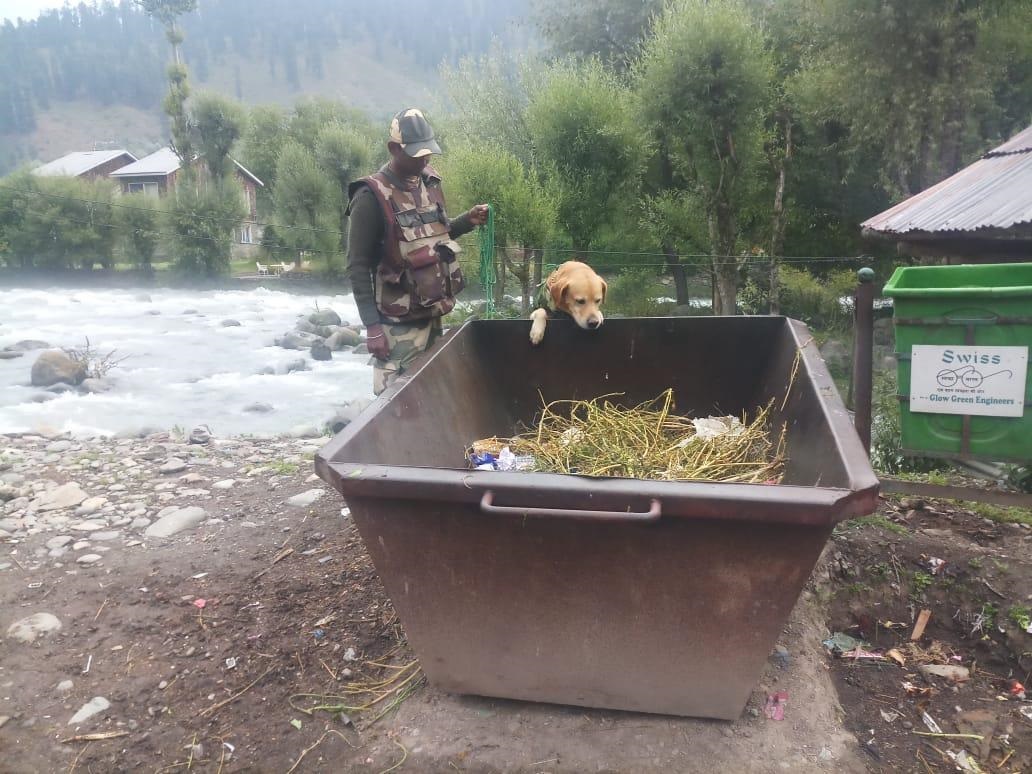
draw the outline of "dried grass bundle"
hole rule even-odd
[[[668,389],[655,399],[627,409],[610,402],[618,395],[609,395],[586,401],[556,401],[545,405],[535,427],[512,438],[488,438],[472,444],[471,452],[497,454],[507,445],[515,454],[534,457],[536,471],[603,477],[622,477],[652,480],[701,480],[715,482],[780,483],[785,466],[785,427],[774,437],[771,425],[772,402],[758,410],[750,421],[744,414],[740,421],[730,417],[700,421],[673,414],[673,392]]]

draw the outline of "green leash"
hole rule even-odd
[[[494,206],[488,206],[487,221],[479,230],[480,271],[480,283],[486,294],[486,304],[484,318],[489,319],[495,316],[494,293],[497,278],[494,261],[495,245]]]

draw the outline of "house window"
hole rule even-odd
[[[159,196],[159,188],[157,183],[153,182],[129,182],[127,191],[131,194],[140,193],[155,196]]]
[[[252,228],[250,224],[244,224],[240,230],[240,242],[243,244],[253,244]]]

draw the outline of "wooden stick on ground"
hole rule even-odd
[[[923,635],[928,622],[931,616],[931,610],[927,609],[922,609],[919,614],[913,630],[910,636],[910,641],[918,641]]]

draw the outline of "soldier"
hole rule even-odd
[[[361,320],[367,329],[367,343],[374,367],[374,393],[379,394],[406,370],[417,356],[428,349],[442,332],[441,318],[454,308],[456,296],[465,285],[457,257],[461,247],[453,240],[487,221],[487,205],[481,204],[452,220],[447,217],[440,176],[428,165],[430,155],[442,153],[431,127],[419,109],[408,109],[397,114],[392,121],[387,145],[391,158],[379,171],[349,186],[349,212],[350,220],[348,269]]]

